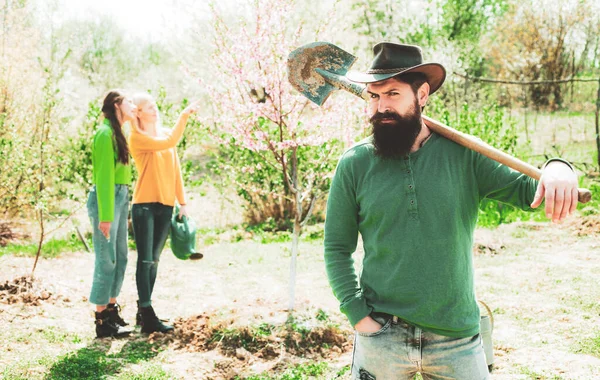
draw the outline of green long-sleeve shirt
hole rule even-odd
[[[395,315],[425,330],[452,337],[466,337],[475,335],[479,330],[479,311],[475,296],[472,254],[473,233],[476,226],[479,202],[485,197],[505,202],[529,210],[538,182],[434,133],[427,143],[419,150],[401,159],[384,160],[375,156],[371,139],[366,139],[347,151],[339,161],[329,194],[325,227],[325,261],[328,277],[334,293],[340,302],[341,311],[346,314],[353,326],[373,311]],[[365,254],[359,281],[354,269],[352,255],[356,248],[359,231],[362,237]]]
[[[115,147],[112,128],[110,124],[109,120],[105,119],[103,123],[99,126],[94,136],[92,151],[93,173],[93,182],[96,186],[97,199],[98,203],[99,220],[105,222],[112,222],[114,218],[114,197],[115,193],[114,186],[117,184],[123,184],[127,185],[131,184],[131,169],[130,165],[124,165],[117,160],[118,156]]]

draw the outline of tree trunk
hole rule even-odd
[[[290,274],[289,293],[289,304],[288,311],[291,312],[294,310],[295,306],[296,269],[297,265],[297,258],[298,252],[299,238],[301,231],[301,227],[300,222],[297,216],[294,221],[293,234],[291,252]]]
[[[43,208],[40,208],[39,213],[40,234],[40,238],[39,238],[37,251],[34,263],[31,274],[31,279],[33,280],[35,271],[41,252],[45,236],[44,219],[44,212]]]
[[[301,233],[301,219],[303,212],[301,192],[298,185],[298,160],[296,150],[294,149],[291,155],[291,164],[292,166],[291,179],[295,197],[294,222],[292,244],[290,269],[289,302],[288,310],[290,313],[294,310],[295,304],[296,271],[298,250],[299,237]]]
[[[597,147],[597,151],[598,155],[597,160],[599,171],[600,169],[600,124],[599,126],[600,120],[600,78],[598,82],[598,87],[596,103],[595,120],[596,143]]]

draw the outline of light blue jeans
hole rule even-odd
[[[435,379],[480,380],[489,379],[489,374],[481,339],[479,334],[469,338],[454,338],[430,333],[396,318],[390,318],[372,315],[373,318],[383,326],[381,330],[370,334],[355,332],[355,338],[352,369],[352,380],[407,380],[412,379],[419,371],[424,380]]]
[[[95,185],[89,193],[87,204],[88,213],[93,229],[93,243],[95,255],[95,263],[92,287],[90,297],[90,303],[98,305],[107,305],[110,298],[115,298],[120,294],[128,259],[128,219],[129,191],[127,185],[115,185],[115,201],[114,218],[110,230],[110,240],[105,237],[98,228],[99,222],[97,195]]]

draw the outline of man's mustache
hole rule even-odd
[[[370,123],[375,123],[381,121],[385,119],[393,119],[393,120],[398,122],[402,120],[402,118],[395,112],[391,111],[387,111],[382,113],[378,112],[373,115],[370,119]]]

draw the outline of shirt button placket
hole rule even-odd
[[[413,218],[418,218],[418,214],[417,207],[415,187],[413,175],[413,170],[411,166],[411,161],[409,156],[406,156],[403,161],[405,165],[406,179],[406,192],[408,203],[408,207],[409,215]]]

